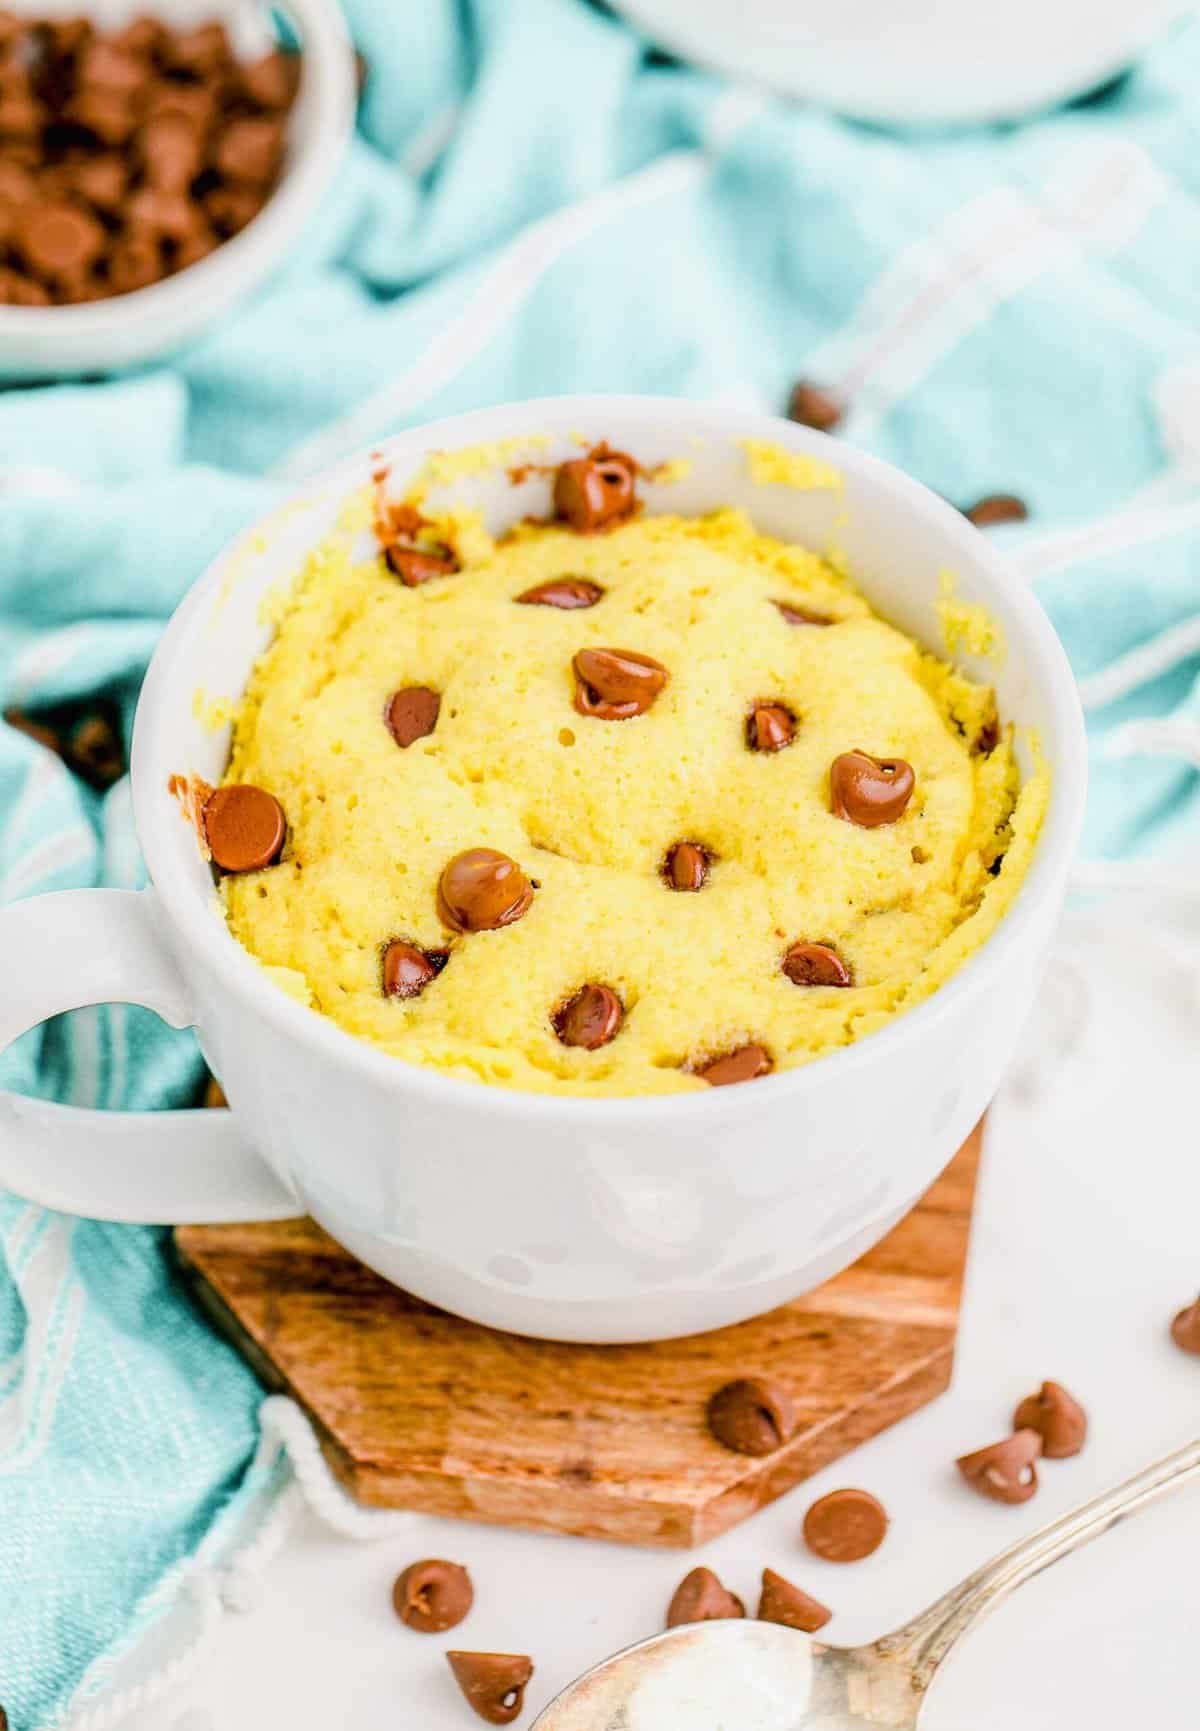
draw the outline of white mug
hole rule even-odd
[[[941,499],[875,458],[793,424],[712,406],[634,397],[562,398],[483,411],[403,433],[353,459],[222,553],[177,609],[152,660],[138,707],[131,767],[136,825],[153,886],[145,891],[75,890],[20,902],[0,911],[0,951],[7,961],[0,1010],[0,1046],[57,1011],[113,1000],[147,1005],[175,1026],[193,1025],[232,1109],[139,1115],[98,1113],[0,1094],[0,1183],[46,1206],[113,1220],[171,1222],[273,1219],[306,1211],[365,1263],[430,1303],[501,1329],[565,1340],[605,1342],[666,1338],[725,1325],[788,1300],[852,1262],[911,1206],[977,1121],[996,1088],[1034,995],[1063,899],[1084,805],[1085,742],[1074,678],[1042,608],[977,530]],[[963,602],[982,604],[1004,632],[1002,664],[957,657],[967,672],[996,684],[1002,716],[1036,732],[1053,774],[1049,811],[1026,879],[998,930],[936,994],[876,1032],[811,1064],[727,1089],[655,1097],[579,1098],[513,1091],[460,1081],[391,1057],[285,995],[227,930],[209,867],[167,784],[174,775],[220,780],[230,735],[207,727],[193,698],[236,700],[271,632],[260,616],[263,594],[290,580],[382,458],[401,485],[431,451],[544,434],[540,463],[577,453],[577,428],[654,465],[682,455],[691,463],[685,478],[646,487],[647,509],[692,514],[724,504],[743,505],[764,532],[820,548],[836,540],[869,601],[899,627],[937,648],[939,573],[951,569]],[[762,438],[837,466],[843,491],[753,484],[741,442]],[[515,487],[500,468],[461,483],[494,530],[549,503],[545,474]]]

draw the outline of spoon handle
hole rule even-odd
[[[1200,1440],[1196,1440],[1004,1551],[878,1645],[890,1654],[906,1653],[911,1657],[913,1685],[922,1693],[957,1639],[973,1624],[1025,1581],[1106,1531],[1121,1520],[1166,1492],[1200,1475]]]

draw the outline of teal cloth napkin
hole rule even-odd
[[[1200,162],[1194,143],[1200,30],[1186,28],[1113,88],[1026,126],[903,137],[762,97],[669,62],[588,0],[351,0],[352,28],[372,67],[356,138],[334,195],[272,287],[178,357],[122,378],[0,394],[0,700],[29,708],[104,695],[128,721],[160,625],[221,543],[314,467],[397,426],[508,398],[567,391],[646,390],[778,408],[801,373],[842,392],[850,408],[842,431],[961,503],[997,489],[1024,495],[1034,518],[1003,535],[1017,581],[1036,581],[1095,703],[1087,851],[1095,857],[1193,849],[1199,817],[1200,658],[1177,633],[1200,608]],[[0,1197],[0,1695],[15,1731],[58,1725],[95,1684],[97,1667],[163,1606],[206,1533],[209,1558],[252,1491],[257,1384],[197,1319],[174,1283],[160,1232],[71,1221]],[[142,882],[125,781],[97,796],[29,738],[0,725],[0,882],[4,899],[81,885]],[[155,1109],[194,1103],[202,1078],[194,1042],[134,1008],[86,1010],[33,1032],[0,1061],[2,1085],[82,1104]],[[1150,660],[1123,676],[1123,655],[1149,643]],[[1106,690],[1085,682],[1117,662]]]

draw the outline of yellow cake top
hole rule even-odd
[[[523,524],[495,542],[477,524],[393,525],[407,545],[390,565],[337,532],[310,556],[237,713],[226,786],[255,784],[282,807],[286,841],[268,833],[259,856],[274,863],[222,877],[231,930],[292,994],[386,1052],[456,1077],[525,1089],[612,1096],[705,1089],[712,1060],[754,1048],[747,1074],[802,1064],[864,1035],[933,992],[993,930],[1023,878],[1047,801],[1045,769],[1021,782],[1009,730],[998,727],[992,690],[965,678],[875,615],[847,577],[812,552],[759,535],[745,513],[725,509],[704,517],[618,516],[606,532],[582,534],[563,523]],[[508,856],[517,876],[485,883],[453,860],[476,848]],[[470,929],[471,894],[511,913],[509,923]],[[554,582],[573,584],[574,606],[517,599]],[[634,712],[614,716],[632,689]]]

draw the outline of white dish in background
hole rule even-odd
[[[245,229],[201,261],[160,282],[112,299],[79,305],[28,308],[0,305],[0,379],[12,382],[43,380],[89,372],[108,372],[139,363],[174,348],[216,322],[278,266],[329,188],[353,128],[356,82],[354,52],[337,0],[282,0],[279,9],[294,28],[303,57],[301,83],[290,118],[287,154],[278,186],[260,214]],[[275,42],[268,5],[252,0],[100,0],[87,9],[103,28],[114,28],[145,11],[181,28],[215,17],[226,23],[239,56],[252,57],[269,51]],[[5,0],[6,9],[28,16],[70,15],[82,10],[77,0]]]
[[[1195,10],[1186,0],[1016,0],[854,0],[654,0],[613,0],[613,5],[654,40],[683,57],[858,118],[902,125],[957,124],[1019,118],[1094,89],[1129,66],[1170,22]]]
[[[197,583],[166,627],[139,700],[131,769],[136,822],[153,889],[140,893],[88,889],[29,899],[0,911],[0,1047],[55,1011],[112,1000],[147,1004],[175,1026],[194,1025],[233,1110],[125,1115],[73,1109],[0,1093],[0,1184],[48,1206],[102,1218],[182,1222],[271,1218],[307,1212],[363,1261],[427,1302],[507,1331],[593,1342],[663,1338],[708,1330],[775,1307],[848,1265],[913,1205],[991,1101],[1032,1002],[1060,912],[1082,817],[1087,763],[1079,699],[1066,657],[1041,607],[974,527],[946,502],[867,453],[774,418],[663,398],[567,397],[495,408],[404,432],[352,459],[232,545]],[[1001,715],[1037,732],[1054,775],[1047,818],[1026,879],[997,931],[933,997],[846,1049],[741,1086],[663,1096],[584,1098],[512,1091],[458,1080],[388,1055],[287,996],[231,934],[195,834],[168,785],[174,775],[221,780],[231,737],[205,720],[213,700],[237,700],[272,631],[261,602],[289,582],[382,461],[401,488],[431,452],[543,436],[542,465],[577,453],[577,427],[632,453],[646,469],[686,453],[687,477],[644,489],[648,510],[699,513],[725,503],[744,506],[764,532],[822,548],[835,538],[866,597],[901,629],[938,646],[940,573],[952,569],[962,601],[987,608],[1007,644],[1002,666],[960,654],[966,672],[996,684]],[[479,508],[493,531],[550,506],[545,472],[515,487],[502,465],[461,481],[455,503]],[[741,445],[762,438],[837,465],[843,490],[754,485]]]

